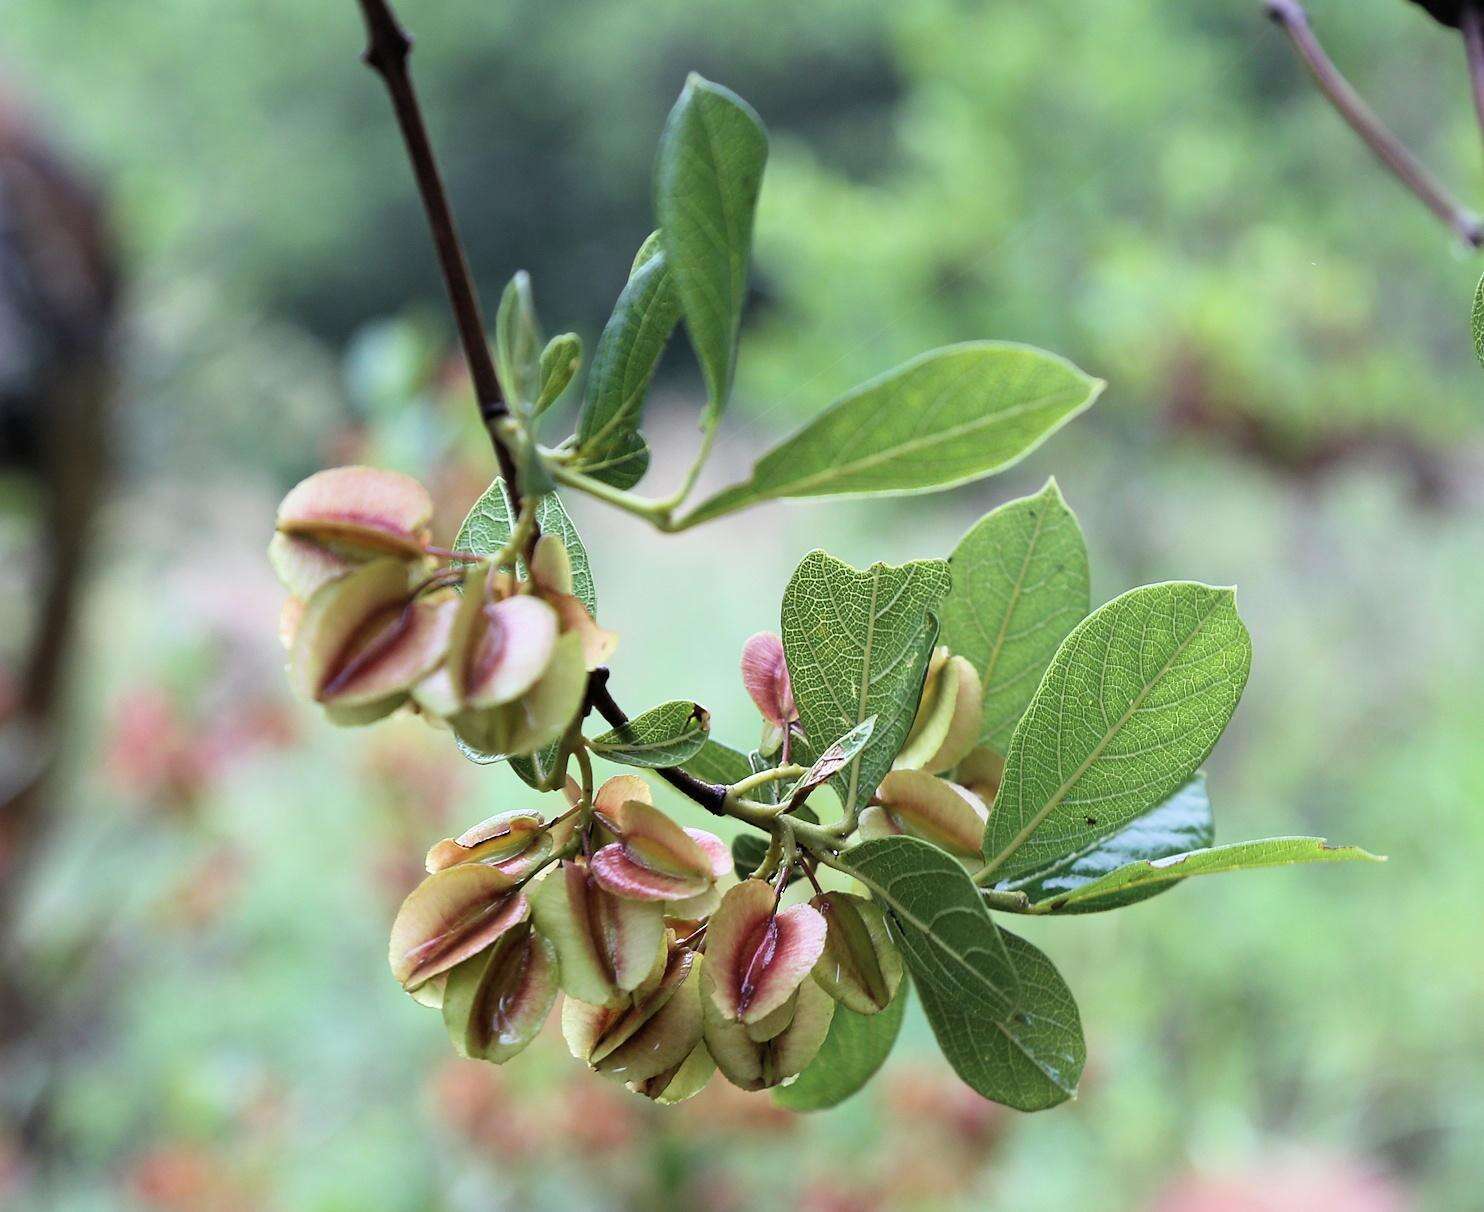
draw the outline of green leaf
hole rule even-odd
[[[970,342],[931,351],[851,391],[756,463],[749,481],[725,490],[696,508],[687,525],[765,500],[833,495],[901,494],[944,489],[986,476],[1014,464],[1095,401],[1105,385],[1063,359],[1027,346],[996,342]]]
[[[1475,351],[1480,363],[1484,365],[1484,277],[1481,277],[1475,295],[1472,313],[1472,329]]]
[[[1087,1054],[1075,999],[1050,960],[1037,948],[1012,933],[1001,933],[1019,978],[1020,1002],[1012,1012],[1000,1017],[984,1016],[940,989],[919,983],[919,992],[928,1021],[946,1058],[962,1080],[984,1097],[1026,1113],[1049,1108],[1074,1097]]]
[[[824,750],[812,765],[790,790],[786,798],[792,804],[801,804],[806,797],[836,774],[863,750],[870,739],[875,727],[875,716],[869,718]]]
[[[1210,753],[1239,702],[1250,668],[1250,638],[1236,611],[1234,591],[1188,582],[1170,582],[1130,590],[1097,610],[1073,630],[1060,647],[1010,741],[1003,781],[985,830],[986,869],[1005,881],[1035,871],[1116,833],[1189,780]]]
[[[739,880],[746,880],[759,868],[766,856],[769,843],[767,839],[755,833],[743,833],[735,836],[731,843],[731,851],[736,875]]]
[[[575,376],[581,362],[582,343],[577,334],[568,332],[554,337],[547,344],[541,353],[539,371],[540,389],[532,410],[532,416],[539,416],[561,397]]]
[[[676,700],[657,706],[589,742],[590,747],[596,755],[621,764],[645,768],[664,768],[678,766],[694,758],[705,746],[710,724],[710,713],[695,702]]]
[[[1038,912],[1090,912],[1118,906],[1162,890],[1190,877],[1236,871],[1312,863],[1358,861],[1382,862],[1386,860],[1357,847],[1335,846],[1318,837],[1281,837],[1231,844],[1130,863],[1076,889],[1036,903]]]
[[[904,978],[891,1004],[874,1015],[864,1015],[837,1004],[828,1034],[817,1056],[792,1083],[774,1090],[773,1099],[777,1105],[796,1111],[822,1110],[837,1105],[861,1089],[878,1071],[895,1045],[905,1013],[910,982]]]
[[[1088,849],[1063,857],[1047,868],[998,886],[1001,891],[1021,891],[1034,903],[1066,907],[1067,913],[1105,911],[1131,904],[1171,888],[1174,882],[1163,882],[1087,899],[1067,896],[1133,862],[1161,859],[1210,846],[1214,839],[1214,826],[1204,773],[1198,773],[1161,804],[1134,819],[1119,832],[1092,845]]]
[[[828,738],[841,738],[873,716],[877,721],[867,744],[832,781],[847,812],[865,805],[887,772],[911,730],[937,628],[932,614],[950,587],[947,563],[939,560],[892,566],[878,563],[862,573],[818,549],[805,556],[789,581],[782,602],[781,631],[792,688],[811,752],[818,752]]]
[[[544,342],[535,308],[529,275],[524,271],[518,271],[503,292],[496,318],[496,367],[504,394],[520,411],[528,413],[539,396],[541,384],[541,355]]]
[[[735,367],[737,339],[745,296],[755,208],[768,151],[768,140],[760,119],[747,103],[727,89],[692,73],[668,118],[659,147],[656,175],[656,206],[664,250],[675,276],[676,288],[690,339],[700,362],[708,394],[708,423],[714,423],[730,393]]]
[[[715,784],[730,785],[741,781],[753,773],[746,755],[714,739],[708,738],[697,754],[682,764],[684,769],[696,777]]]
[[[503,478],[497,477],[474,504],[461,526],[455,541],[455,549],[480,556],[492,556],[502,549],[513,533],[515,514],[505,490]],[[574,593],[596,619],[597,613],[596,590],[586,547],[557,493],[547,493],[537,500],[536,521],[542,532],[559,536],[566,547],[571,564]],[[518,569],[524,577],[523,562]]]
[[[673,277],[664,254],[647,242],[597,344],[577,428],[577,468],[596,479],[625,490],[640,481],[649,464],[649,448],[638,431],[646,398],[657,363],[679,318],[679,302]]]
[[[840,855],[841,867],[865,886],[890,916],[900,936],[903,954],[927,1004],[928,990],[955,1006],[964,1005],[975,1015],[1003,1016],[1016,1006],[1020,981],[1000,932],[963,867],[949,855],[919,838],[895,836],[860,843]]]
[[[979,672],[983,696],[982,742],[1004,753],[1017,721],[1025,710],[1057,648],[1070,630],[1088,613],[1090,603],[1088,558],[1080,526],[1052,479],[1036,495],[1008,502],[986,515],[964,535],[949,560],[954,585],[942,604],[940,642],[970,661]]]

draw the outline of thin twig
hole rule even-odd
[[[1472,249],[1484,245],[1484,226],[1476,215],[1461,206],[1382,122],[1340,72],[1313,34],[1306,11],[1297,0],[1265,0],[1266,14],[1285,31],[1327,99],[1393,174]]]
[[[366,26],[368,42],[362,58],[384,81],[400,128],[436,248],[448,296],[472,380],[480,415],[490,433],[503,479],[518,498],[515,458],[495,429],[509,415],[490,352],[478,298],[407,66],[413,43],[385,0],[359,0]]]

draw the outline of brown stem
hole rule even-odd
[[[701,780],[680,768],[666,768],[655,771],[658,775],[713,815],[724,816],[727,787]],[[588,690],[588,702],[612,727],[617,728],[627,724],[630,720],[613,698],[607,686],[609,671],[601,666],[590,675]]]
[[[1484,227],[1479,218],[1458,204],[1445,189],[1381,121],[1339,71],[1313,34],[1305,8],[1296,0],[1265,0],[1266,14],[1285,31],[1327,99],[1388,169],[1445,224],[1473,249],[1484,245]]]
[[[517,513],[524,507],[514,457],[500,426],[510,412],[501,392],[485,333],[478,298],[407,67],[412,41],[385,0],[359,0],[369,39],[362,58],[385,82],[407,149],[437,251],[447,291],[475,388],[477,402]],[[714,815],[725,815],[726,787],[703,781],[678,768],[660,769],[658,775]],[[587,703],[615,728],[629,721],[607,688],[608,671],[603,667],[590,674]],[[537,533],[532,527],[532,546]]]
[[[498,431],[498,424],[509,415],[489,349],[479,301],[407,65],[413,43],[385,0],[359,0],[367,30],[368,44],[361,58],[384,80],[405,144],[434,241],[449,299],[472,380],[480,415],[489,431],[502,475],[519,508],[520,498],[514,457]]]

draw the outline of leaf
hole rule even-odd
[[[512,278],[503,292],[496,316],[495,353],[498,376],[506,397],[522,411],[529,411],[541,393],[541,356],[544,342],[535,309],[529,274],[520,270]]]
[[[760,866],[766,856],[768,845],[768,840],[752,832],[735,835],[731,842],[734,870],[739,880],[749,879]]]
[[[849,392],[756,463],[749,481],[724,490],[695,509],[687,525],[769,499],[840,495],[902,494],[944,489],[992,474],[1018,461],[1095,401],[1105,385],[1059,357],[1027,346],[997,342],[971,342],[930,351]]]
[[[1038,494],[1006,503],[986,515],[965,534],[948,560],[954,584],[940,611],[940,643],[972,662],[980,677],[983,705],[981,741],[1003,752],[1057,648],[1071,628],[1087,614],[1090,605],[1088,558],[1080,526],[1052,479]]]
[[[698,778],[714,784],[729,785],[739,782],[748,777],[753,771],[746,755],[710,737],[697,753],[682,765],[685,770]]]
[[[976,1012],[936,987],[920,984],[918,989],[928,1021],[946,1058],[961,1079],[982,1096],[1024,1112],[1043,1110],[1062,1103],[1075,1094],[1087,1054],[1075,999],[1050,960],[1030,943],[1007,931],[1001,934],[1019,976],[1020,1004],[1009,1014],[995,1019]]]
[[[652,376],[680,314],[673,276],[664,254],[657,252],[637,263],[598,341],[578,423],[576,467],[596,479],[625,490],[640,481],[649,464],[649,448],[638,431]]]
[[[540,389],[532,410],[532,416],[539,416],[561,397],[573,379],[581,363],[582,343],[577,334],[568,332],[551,339],[541,353],[539,367]]]
[[[691,341],[700,362],[708,394],[707,422],[713,424],[730,395],[742,309],[746,294],[755,207],[768,152],[768,140],[760,119],[747,103],[727,89],[691,73],[668,119],[659,146],[656,174],[656,206],[664,251],[674,274],[676,290]]]
[[[1231,844],[1130,863],[1076,889],[1038,902],[1036,908],[1045,912],[1090,912],[1116,907],[1161,891],[1184,879],[1195,876],[1308,863],[1358,861],[1382,862],[1386,860],[1359,848],[1335,846],[1318,837],[1281,837]]]
[[[1484,365],[1484,277],[1481,278],[1476,291],[1472,314],[1472,331],[1475,351],[1480,363]]]
[[[1001,880],[1013,879],[1111,836],[1185,783],[1208,756],[1239,702],[1250,669],[1250,638],[1236,611],[1234,592],[1189,582],[1170,582],[1130,590],[1097,610],[1074,629],[1060,647],[1011,739],[1003,782],[986,827],[984,853]]]
[[[946,853],[920,839],[898,836],[863,842],[840,855],[841,867],[867,888],[895,923],[908,968],[926,999],[928,989],[955,1005],[967,1004],[976,1015],[1004,1016],[1017,1004],[1019,980],[1001,935],[964,868]]]
[[[1214,827],[1204,773],[1199,773],[1162,803],[1133,820],[1119,832],[1092,845],[1089,849],[1061,858],[1046,869],[998,886],[1001,890],[1022,891],[1034,903],[1069,904],[1068,912],[1092,912],[1109,910],[1131,904],[1173,887],[1173,882],[1158,883],[1084,901],[1079,897],[1067,901],[1066,896],[1133,862],[1159,859],[1210,846],[1214,839]]]
[[[594,753],[613,762],[644,768],[661,768],[678,766],[696,756],[705,745],[709,730],[710,712],[694,702],[677,700],[659,705],[589,742]]]
[[[837,1105],[861,1089],[879,1069],[891,1051],[898,1037],[908,1001],[909,982],[904,980],[888,1007],[873,1015],[862,1015],[838,1004],[827,1036],[817,1056],[792,1083],[774,1090],[773,1099],[777,1105],[796,1111],[822,1110]]]
[[[493,556],[503,548],[514,531],[515,514],[505,491],[503,478],[497,477],[473,505],[461,526],[455,541],[456,550],[481,556]],[[548,493],[539,498],[536,508],[536,521],[542,532],[557,535],[565,545],[571,565],[574,595],[580,599],[595,619],[597,615],[596,591],[588,554],[580,536],[557,493]],[[523,562],[519,570],[523,578],[525,573]]]
[[[812,791],[826,782],[862,751],[870,739],[875,726],[875,716],[864,721],[827,748],[792,788],[786,798],[794,805],[800,804]]]
[[[869,741],[832,781],[847,812],[864,805],[888,770],[911,729],[937,629],[931,614],[950,587],[945,561],[917,561],[896,567],[878,563],[862,573],[818,549],[805,556],[789,581],[782,602],[781,627],[790,678],[801,721],[811,746],[845,735],[873,716],[877,719]]]

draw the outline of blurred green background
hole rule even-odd
[[[613,686],[629,706],[691,695],[712,707],[717,736],[745,747],[757,726],[734,666],[743,639],[773,626],[788,571],[817,544],[856,563],[943,554],[981,512],[1056,475],[1088,534],[1098,602],[1134,583],[1180,577],[1236,584],[1257,652],[1245,702],[1210,767],[1219,838],[1319,833],[1391,855],[1390,864],[1203,881],[1121,914],[1036,924],[1081,1002],[1091,1058],[1079,1101],[1036,1118],[1005,1115],[957,1086],[916,1011],[884,1076],[836,1112],[801,1120],[722,1086],[667,1114],[580,1070],[553,1031],[507,1069],[454,1061],[437,1021],[399,992],[384,971],[385,930],[430,841],[533,796],[506,772],[474,768],[416,720],[343,734],[289,700],[274,632],[279,593],[263,557],[277,497],[317,466],[355,459],[403,468],[433,485],[448,534],[492,472],[454,354],[427,237],[384,95],[356,58],[363,39],[354,3],[8,0],[0,49],[4,121],[41,132],[95,180],[122,252],[110,461],[59,717],[60,759],[27,853],[8,853],[3,979],[31,1009],[0,1029],[0,1205],[25,1209],[412,1210],[798,1207],[819,1212],[1057,1206],[1195,1212],[1468,1209],[1484,1185],[1484,967],[1474,925],[1484,911],[1484,695],[1484,426],[1466,313],[1478,267],[1340,126],[1253,0],[787,2],[404,0],[417,75],[475,269],[489,304],[514,269],[531,270],[546,327],[595,337],[651,220],[648,177],[660,125],[689,68],[726,83],[755,103],[773,134],[736,400],[707,480],[719,485],[840,390],[935,344],[986,336],[1036,342],[1111,381],[1102,403],[1011,474],[931,499],[765,508],[671,539],[582,499],[571,505],[594,556],[603,622],[622,633]],[[1484,200],[1484,166],[1458,42],[1400,0],[1312,0],[1315,28],[1377,109],[1464,196]],[[48,555],[45,475],[18,458],[0,496],[5,778],[35,750],[8,692],[46,615],[34,588]],[[651,402],[656,489],[676,480],[696,439],[699,375],[678,341]]]

